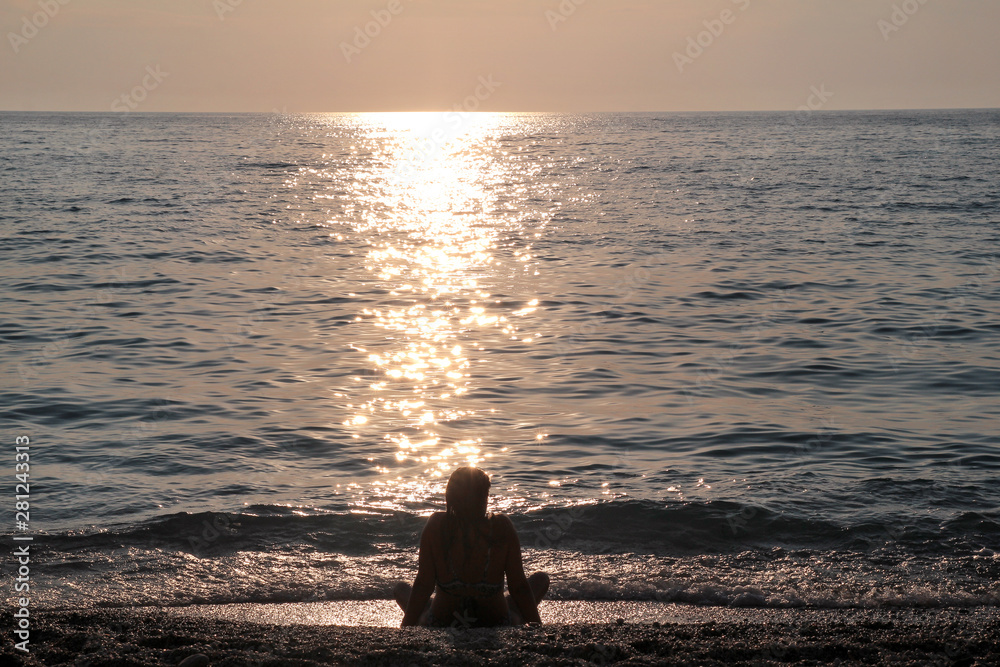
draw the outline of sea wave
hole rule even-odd
[[[890,546],[917,555],[968,555],[1000,543],[1000,510],[955,511],[945,519],[933,517],[916,518],[907,512],[860,515],[852,522],[814,516],[805,511],[775,510],[766,507],[727,501],[689,502],[658,502],[646,500],[616,500],[509,512],[525,549],[563,551],[588,554],[645,553],[668,556],[733,553],[748,549],[784,549],[845,550],[867,554]],[[139,523],[47,534],[38,549],[53,554],[128,548],[159,548],[195,554],[224,554],[245,551],[273,551],[284,546],[347,555],[373,555],[387,548],[404,549],[415,546],[426,517],[419,513],[371,508],[306,509],[257,504],[238,512],[173,513]]]

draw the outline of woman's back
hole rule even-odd
[[[509,540],[505,524],[509,524],[509,519],[502,515],[489,515],[476,522],[462,522],[444,513],[437,513],[428,524],[437,547],[434,554],[434,569],[437,588],[442,595],[436,596],[431,612],[436,622],[454,618],[456,613],[471,625],[497,625],[507,621],[507,605],[503,595],[506,562]]]
[[[482,595],[502,592],[504,580],[504,558],[508,542],[503,537],[502,527],[497,528],[497,515],[489,514],[483,522],[472,525],[463,525],[446,514],[443,520],[442,548],[445,571],[437,570],[437,581],[439,586],[449,593],[462,593],[464,589],[471,589]]]

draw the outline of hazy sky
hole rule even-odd
[[[481,110],[634,111],[794,109],[806,104],[828,109],[1000,107],[1000,0],[0,0],[0,110],[268,111],[362,111],[441,110],[460,105]]]

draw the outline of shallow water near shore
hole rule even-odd
[[[169,609],[174,613],[182,616],[244,621],[269,625],[332,625],[348,627],[399,627],[403,613],[393,600],[369,600],[347,601],[343,600],[333,602],[262,604],[197,605]],[[556,601],[543,600],[539,605],[539,612],[545,624],[579,624],[594,623],[596,619],[627,623],[698,623],[718,619],[717,608],[698,608],[689,606],[645,601],[584,601],[578,600]],[[454,628],[468,629],[456,621]]]
[[[1000,422],[998,332],[1000,111],[785,114],[0,114],[0,198],[3,370],[0,410],[6,433],[31,437],[31,520],[36,600],[47,608],[385,599],[396,579],[412,579],[422,518],[443,506],[444,481],[459,464],[479,464],[493,475],[492,509],[510,514],[521,533],[527,566],[553,574],[552,599],[781,607],[976,607],[1000,602]]]

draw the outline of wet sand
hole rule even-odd
[[[1000,608],[974,608],[862,610],[757,609],[691,608],[697,619],[691,622],[629,622],[610,617],[600,623],[574,623],[490,630],[369,627],[307,624],[272,624],[185,613],[172,609],[117,609],[71,612],[38,612],[34,615],[29,656],[13,648],[8,615],[0,665],[174,665],[202,653],[210,665],[293,666],[330,665],[662,665],[785,665],[789,664],[1000,665]]]

